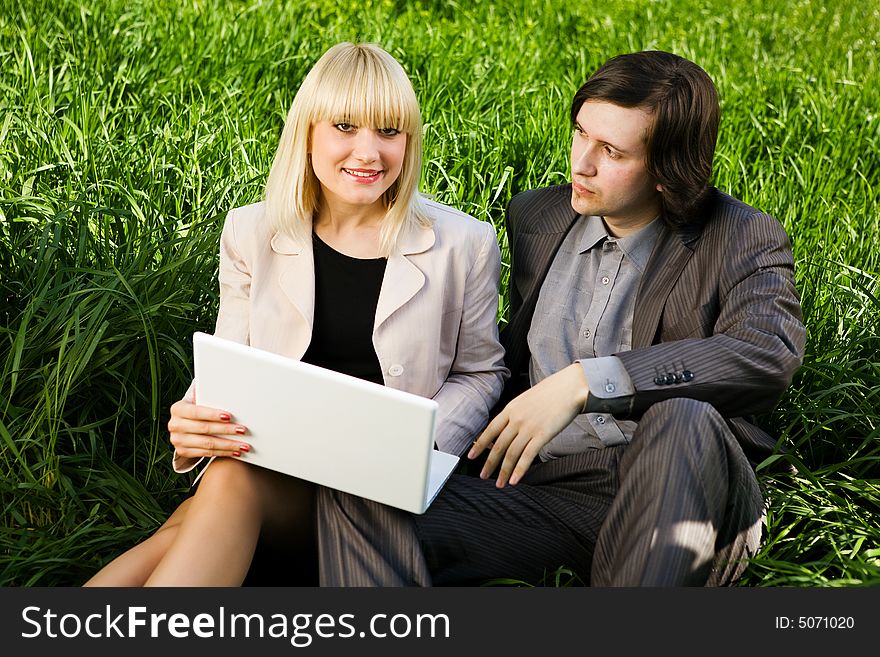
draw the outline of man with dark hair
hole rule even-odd
[[[511,252],[510,319],[501,334],[511,375],[501,409],[467,454],[472,459],[484,458],[479,476],[454,476],[424,516],[412,516],[330,490],[321,493],[318,534],[326,568],[321,583],[332,585],[428,585],[479,583],[495,576],[535,581],[565,565],[596,586],[722,585],[736,582],[760,544],[765,508],[753,466],[772,451],[776,441],[752,423],[752,416],[773,409],[801,362],[805,338],[788,237],[779,221],[709,186],[720,116],[715,84],[699,66],[674,54],[650,51],[616,56],[604,64],[576,93],[572,106],[571,184],[518,193],[508,206],[507,229]]]

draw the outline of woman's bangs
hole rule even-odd
[[[316,104],[314,120],[325,120],[334,123],[349,123],[356,126],[367,126],[375,128],[393,128],[409,134],[413,133],[419,120],[414,98],[410,101],[395,82],[382,70],[358,70],[347,76],[338,76],[331,80],[327,78],[321,86],[319,93],[321,97]]]

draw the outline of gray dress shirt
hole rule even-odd
[[[620,360],[611,354],[631,349],[634,302],[645,267],[656,241],[660,226],[657,219],[635,233],[619,239],[610,236],[601,217],[583,216],[578,218],[561,245],[542,286],[528,335],[528,344],[531,355],[529,370],[531,386],[577,361],[581,363],[591,390],[603,390],[603,397],[626,396],[634,394],[632,383]],[[630,442],[636,422],[616,420],[610,413],[582,413],[540,451],[540,459],[546,460],[590,449]]]

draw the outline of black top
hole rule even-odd
[[[334,250],[313,233],[315,276],[315,309],[311,342],[301,361],[381,384],[384,383],[381,369],[372,341],[372,334],[377,305],[387,260],[383,258],[365,259],[351,257]]]

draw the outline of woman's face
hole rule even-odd
[[[322,200],[330,207],[360,209],[381,203],[382,196],[399,177],[402,167],[407,140],[407,135],[394,128],[376,128],[324,121],[312,125],[310,150],[312,167],[322,187]]]

